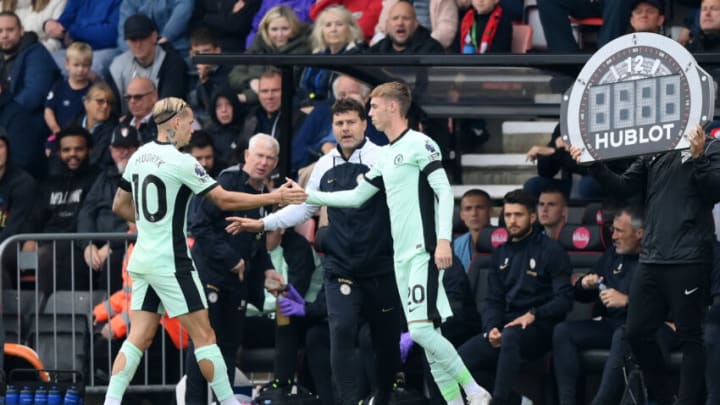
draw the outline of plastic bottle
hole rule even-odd
[[[58,390],[57,386],[52,386],[48,392],[48,397],[47,404],[50,405],[62,405],[63,401],[62,397],[59,390]]]
[[[604,282],[600,281],[598,284],[598,290],[601,292],[607,290],[608,288]]]
[[[48,403],[48,392],[45,386],[40,386],[35,392],[34,401],[34,405],[47,405]]]
[[[71,386],[67,391],[64,398],[63,405],[79,405],[79,394],[76,386]]]
[[[34,399],[33,391],[31,390],[29,386],[24,386],[19,395],[19,405],[33,405]]]
[[[19,394],[15,386],[14,385],[10,385],[7,390],[6,393],[6,402],[5,400],[6,405],[18,405],[19,403]]]

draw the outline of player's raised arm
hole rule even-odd
[[[292,181],[288,181],[272,193],[260,194],[252,194],[228,191],[219,186],[215,187],[207,193],[207,197],[209,198],[220,208],[227,211],[236,210],[247,210],[267,205],[278,204],[284,205],[289,204],[300,204],[306,201],[307,196],[304,190],[296,183]]]

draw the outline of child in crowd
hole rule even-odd
[[[472,0],[472,6],[466,13],[461,21],[460,34],[460,51],[464,54],[482,54],[490,52],[510,52],[512,43],[512,23],[510,17],[504,12],[500,4],[500,0]]]
[[[90,72],[93,56],[92,48],[85,42],[74,42],[67,49],[65,66],[68,72],[68,77],[59,79],[52,87],[47,96],[44,114],[45,122],[54,135],[72,121],[83,111],[83,99],[91,85]]]

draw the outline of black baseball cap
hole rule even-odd
[[[633,4],[632,9],[634,10],[638,5],[642,3],[646,3],[658,9],[660,13],[660,14],[664,15],[665,2],[662,0],[636,0]]]
[[[140,137],[139,133],[135,127],[126,125],[121,125],[113,130],[110,145],[114,147],[127,147],[125,148],[133,147],[138,148],[141,144]]]
[[[124,35],[126,40],[139,39],[144,39],[150,36],[155,30],[156,32],[155,26],[151,19],[147,16],[142,14],[136,14],[127,18],[124,24]]]

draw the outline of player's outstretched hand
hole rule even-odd
[[[225,227],[225,231],[233,235],[236,235],[241,232],[262,232],[264,229],[264,224],[262,220],[241,217],[232,216],[226,217],[226,221],[230,223]]]
[[[286,178],[287,181],[279,188],[274,192],[280,193],[280,205],[295,204],[302,204],[307,199],[307,195],[301,186],[292,180]]]

